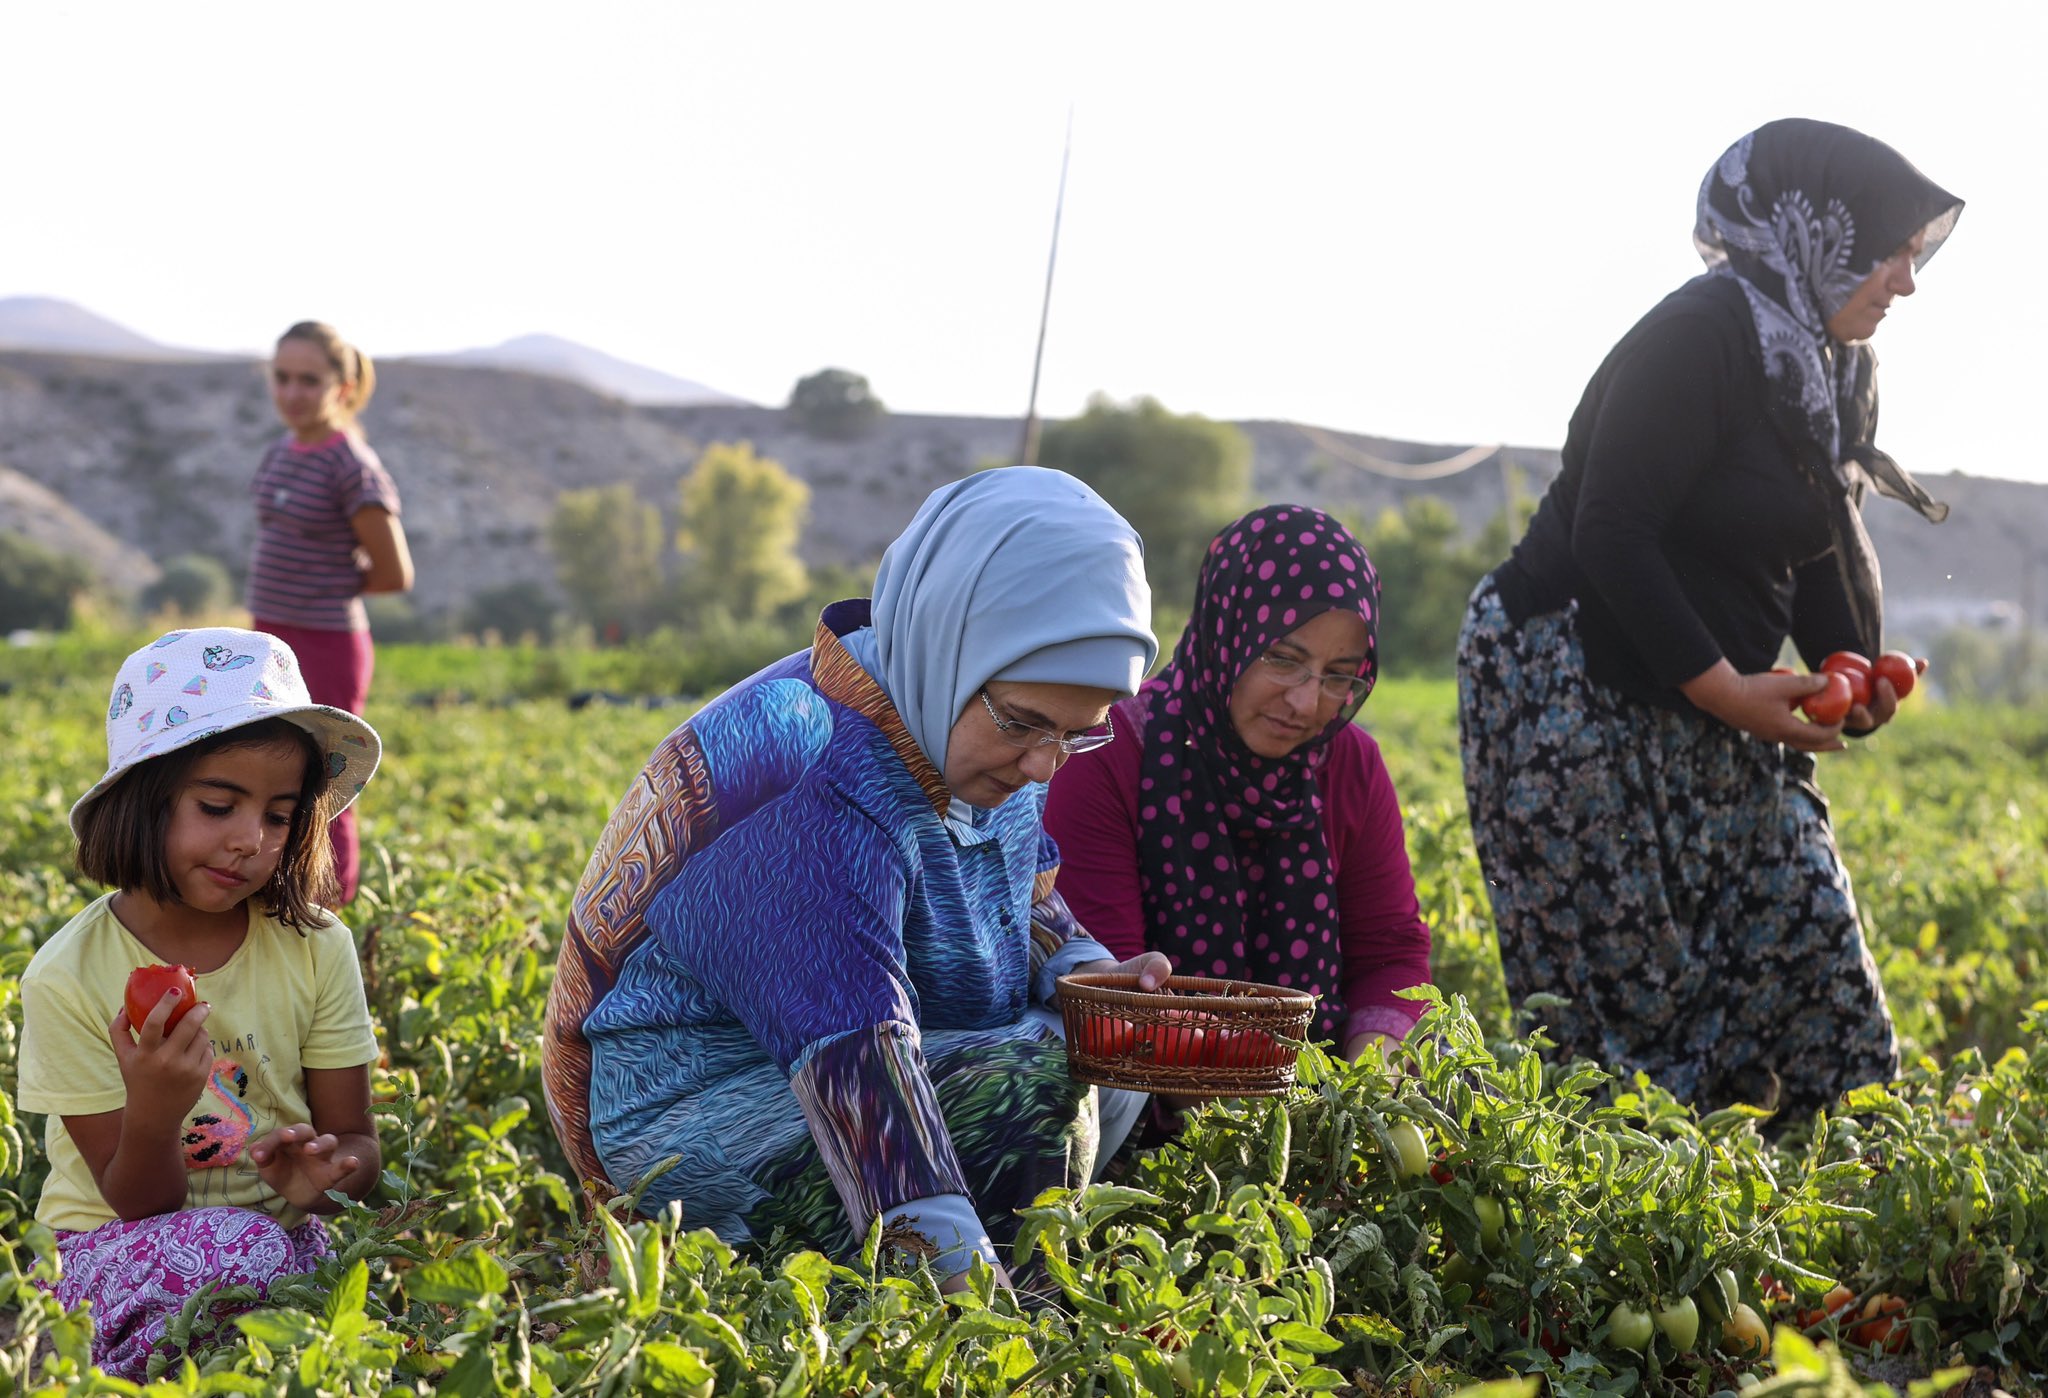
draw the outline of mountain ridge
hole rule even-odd
[[[988,462],[1012,459],[1020,428],[1015,419],[894,413],[849,443],[809,437],[783,409],[734,404],[639,406],[558,378],[495,369],[393,359],[384,370],[364,428],[397,481],[420,575],[413,603],[425,613],[457,609],[480,591],[519,580],[555,584],[545,531],[561,490],[625,483],[673,518],[679,481],[711,443],[747,440],[811,487],[813,501],[801,548],[812,563],[871,563],[931,490]],[[208,551],[239,573],[254,529],[246,491],[257,462],[278,431],[255,361],[144,361],[88,355],[0,351],[0,462],[57,497],[80,518],[147,560]],[[1865,514],[1883,560],[1891,614],[1916,635],[1954,622],[2016,617],[2028,594],[2038,539],[2048,532],[2048,486],[1961,476],[1921,478],[1955,507],[1949,523],[1934,528],[1894,502],[1876,501]],[[1477,464],[1436,479],[1401,479],[1462,452],[1461,446],[1402,442],[1290,422],[1239,422],[1251,443],[1254,498],[1312,503],[1364,524],[1423,495],[1444,500],[1468,533],[1481,527],[1513,497],[1537,497],[1560,468],[1555,450],[1516,446],[1474,453]],[[1390,606],[1401,580],[1386,578]]]

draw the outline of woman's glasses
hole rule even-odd
[[[987,691],[984,687],[978,693],[1004,742],[1016,748],[1027,749],[1048,745],[1058,747],[1063,757],[1100,748],[1114,739],[1113,724],[1105,717],[1104,732],[1080,734],[1072,737],[1061,737],[1047,730],[1004,716],[997,711]]]
[[[1322,697],[1343,704],[1363,701],[1372,688],[1372,680],[1362,676],[1337,673],[1318,673],[1299,661],[1269,650],[1260,657],[1258,663],[1262,677],[1283,688],[1292,689],[1306,682],[1315,682]]]

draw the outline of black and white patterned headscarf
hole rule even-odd
[[[1825,326],[1874,270],[1920,232],[1926,241],[1914,264],[1917,271],[1947,239],[1962,209],[1962,201],[1933,183],[1894,149],[1847,127],[1790,118],[1770,123],[1742,137],[1710,169],[1701,187],[1694,241],[1712,274],[1734,278],[1744,292],[1754,321],[1774,419],[1793,444],[1802,467],[1832,500],[1831,529],[1864,649],[1874,655],[1881,645],[1882,607],[1876,560],[1861,520],[1859,505],[1867,486],[1905,502],[1934,523],[1948,514],[1902,467],[1873,445],[1877,414],[1875,357],[1867,343],[1845,344],[1830,337]]]

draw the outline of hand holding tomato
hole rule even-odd
[[[1841,722],[1860,734],[1880,728],[1894,718],[1898,703],[1915,688],[1918,675],[1926,669],[1926,663],[1898,650],[1884,653],[1875,663],[1854,652],[1839,651],[1824,658],[1819,671],[1831,677],[1839,675],[1846,681],[1851,702],[1842,719],[1831,718],[1832,707],[1822,713],[1808,712],[1818,722]],[[1827,692],[1833,694],[1833,679]]]
[[[135,1012],[131,1001],[115,1012],[107,1028],[126,1091],[124,1113],[148,1131],[177,1129],[204,1089],[213,1064],[212,1045],[204,1029],[211,1007],[183,992],[165,995],[137,1021],[130,1017]]]
[[[1787,673],[1741,674],[1725,658],[1679,687],[1692,704],[1720,721],[1759,738],[1809,752],[1842,750],[1838,727],[1807,722],[1794,711],[1800,701],[1823,690],[1827,682],[1824,676]]]

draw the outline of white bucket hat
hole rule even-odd
[[[269,719],[284,719],[311,733],[323,753],[336,815],[354,801],[378,765],[382,741],[366,721],[341,709],[312,703],[295,654],[286,643],[271,635],[235,628],[211,627],[171,632],[130,655],[117,674],[107,711],[108,769],[71,808],[70,824],[82,839],[82,818],[87,808],[133,766],[227,731]]]

